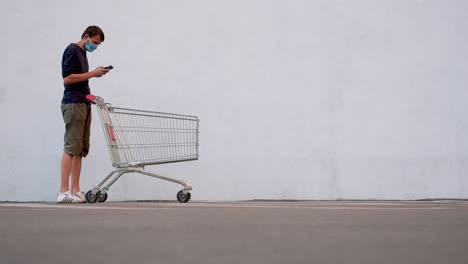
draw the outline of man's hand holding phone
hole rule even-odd
[[[98,67],[94,70],[93,71],[95,77],[100,77],[106,74],[112,69],[113,69],[113,66],[109,65],[111,66],[104,67],[100,66],[101,67]]]

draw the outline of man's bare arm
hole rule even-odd
[[[100,77],[106,74],[109,70],[102,67],[98,67],[94,70],[89,72],[78,74],[71,74],[64,78],[64,83],[67,84],[77,83],[80,82],[85,81],[91,78],[96,77]]]

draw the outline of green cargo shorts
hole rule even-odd
[[[61,105],[61,109],[65,125],[64,146],[64,152],[74,156],[86,157],[89,151],[90,145],[90,136],[91,114],[91,105],[84,103],[68,103]]]

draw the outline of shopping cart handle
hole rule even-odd
[[[96,104],[100,104],[98,105],[104,104],[104,99],[102,97],[96,96],[92,94],[88,94],[87,96],[86,94],[86,97],[91,103]]]

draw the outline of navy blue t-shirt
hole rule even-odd
[[[77,45],[72,42],[65,50],[63,54],[62,63],[62,77],[64,78],[72,74],[79,74],[88,72],[89,68],[86,52]],[[90,89],[88,84],[88,80],[80,82],[69,84],[64,84],[64,92],[63,96],[62,103],[88,103],[90,102],[86,99],[86,95],[90,94]]]

